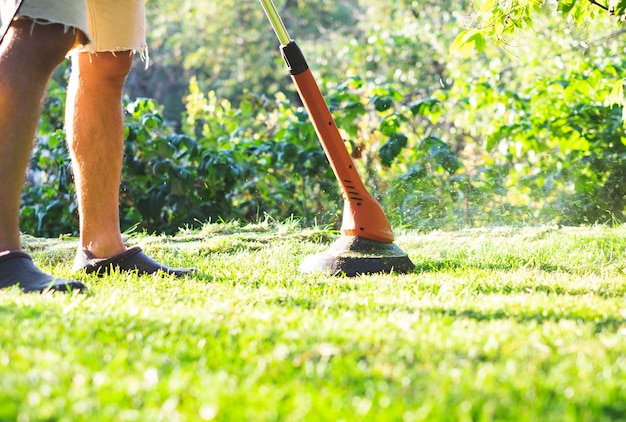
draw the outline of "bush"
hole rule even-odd
[[[509,56],[489,45],[472,57],[447,52],[461,15],[440,2],[427,2],[415,10],[415,2],[368,2],[367,15],[357,24],[351,38],[325,33],[323,42],[313,47],[319,53],[320,86],[366,186],[380,202],[394,226],[422,229],[450,228],[496,224],[574,224],[619,223],[626,220],[626,191],[623,186],[626,145],[623,121],[623,56],[615,33],[597,39],[604,41],[588,44],[546,15],[537,16],[534,33]],[[237,87],[237,94],[226,98],[207,88],[206,80],[175,81],[186,86],[185,112],[171,123],[164,120],[164,107],[151,98],[126,101],[126,142],[121,197],[122,229],[138,224],[147,231],[172,233],[184,226],[195,226],[207,221],[239,219],[253,221],[268,214],[277,219],[298,218],[305,224],[339,224],[342,207],[338,186],[307,115],[291,91],[278,89],[288,82],[283,70],[272,64],[283,75],[280,84],[257,82],[273,95],[249,94],[237,78],[226,82]],[[46,236],[76,231],[75,205],[62,129],[63,89],[53,83],[43,117],[23,202],[22,227],[30,233]],[[537,51],[551,52],[542,60],[537,59]],[[257,33],[249,28],[241,42]],[[241,46],[246,51],[259,53],[244,42]],[[261,65],[257,60],[234,60]],[[422,6],[434,13],[420,12]],[[178,36],[176,46],[185,42]]]
[[[248,96],[234,109],[227,100],[218,100],[212,93],[206,96],[196,92],[188,100],[190,110],[195,106],[199,109],[187,116],[189,134],[185,131],[175,132],[163,119],[160,106],[153,100],[144,98],[125,102],[125,149],[120,201],[122,230],[135,226],[150,232],[174,233],[181,227],[196,227],[210,221],[239,219],[253,221],[268,214],[280,220],[295,216],[307,224],[334,218],[341,208],[338,190],[328,163],[305,112],[290,108],[283,96],[271,101],[267,98]],[[53,236],[65,233],[76,234],[77,222],[75,199],[64,133],[62,128],[65,93],[63,89],[58,86],[51,90],[38,135],[29,173],[29,181],[22,195],[22,229],[37,236]]]

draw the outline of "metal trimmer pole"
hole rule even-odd
[[[263,8],[278,39],[281,45],[287,45],[291,40],[287,30],[272,1],[270,0],[260,0]]]

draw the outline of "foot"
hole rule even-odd
[[[0,289],[17,285],[22,291],[27,292],[62,291],[64,292],[85,290],[85,285],[77,281],[66,280],[54,277],[43,272],[36,267],[29,255],[21,251],[12,251],[0,256]]]
[[[81,248],[77,252],[73,267],[73,271],[83,271],[100,275],[106,274],[115,270],[120,271],[131,272],[135,271],[140,275],[162,273],[182,277],[197,271],[192,268],[170,268],[150,258],[143,252],[139,246],[135,246],[109,258],[96,258],[90,251]]]

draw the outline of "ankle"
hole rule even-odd
[[[80,247],[85,250],[89,251],[91,255],[95,258],[99,258],[104,259],[109,258],[118,254],[126,250],[126,246],[121,242],[107,243],[103,244],[91,242],[87,243],[88,244],[83,243]]]
[[[7,254],[14,251],[22,251],[21,245],[19,242],[16,244],[11,242],[7,243],[0,242],[0,255],[1,255]]]

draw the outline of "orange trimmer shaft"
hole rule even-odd
[[[341,234],[348,236],[357,236],[376,241],[388,243],[393,242],[394,238],[389,222],[381,206],[367,190],[363,184],[323,96],[299,47],[289,36],[271,0],[260,0],[263,7],[281,44],[280,50],[302,101],[314,126],[316,132],[341,188],[344,206]]]
[[[341,188],[344,205],[343,217],[341,231],[343,235],[362,237],[381,242],[393,242],[394,238],[389,222],[380,205],[364,186],[329,110],[309,68],[303,72],[292,76],[298,92],[312,121],[317,134]]]

